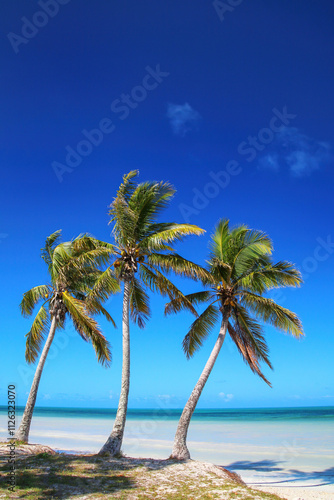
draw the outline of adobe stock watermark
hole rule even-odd
[[[229,185],[231,178],[240,174],[243,170],[238,160],[231,160],[227,162],[224,170],[219,170],[218,172],[210,171],[208,176],[212,179],[200,190],[196,188],[191,189],[194,194],[191,205],[181,203],[178,207],[185,222],[189,223],[191,217],[197,215],[209,205],[211,199],[216,198],[220,193],[224,189]],[[297,115],[287,112],[287,106],[284,106],[282,112],[275,108],[272,109],[273,116],[271,118],[267,127],[261,128],[255,136],[250,135],[238,145],[237,150],[240,156],[244,156],[246,161],[249,163],[255,160],[259,153],[264,151],[269,144],[272,143],[277,133],[290,124],[290,123]]]
[[[174,413],[168,406],[168,398],[166,399],[157,397],[156,401],[158,408],[154,409],[152,415],[144,420],[140,420],[138,426],[129,429],[127,438],[125,440],[125,445],[130,456],[133,456],[141,450],[146,439],[157,439],[159,438],[154,436],[157,435],[159,428],[159,422],[161,418],[169,417]],[[167,441],[166,444],[170,445]]]
[[[332,241],[332,236],[330,233],[326,238],[318,237],[316,239],[317,244],[314,249],[312,254],[304,258],[301,265],[301,272],[304,283],[309,279],[309,277],[317,271],[319,267],[319,264],[325,262],[334,252],[334,241]],[[286,299],[286,295],[282,289],[272,290],[271,297],[272,299],[279,302],[282,306]],[[291,291],[295,291],[297,289],[292,287]]]
[[[308,279],[310,275],[316,272],[319,266],[319,264],[327,260],[334,252],[334,243],[330,234],[324,239],[319,237],[315,240],[318,244],[315,248],[312,255],[305,258],[302,263],[302,270],[304,281]]]
[[[57,15],[61,6],[68,4],[72,0],[40,0],[37,2],[41,10],[36,11],[33,15],[31,19],[29,19],[25,16],[21,18],[22,24],[21,33],[8,32],[7,37],[15,53],[18,54],[20,48],[22,44],[25,45],[38,34],[38,32],[48,24],[49,20]]]
[[[279,456],[279,460],[285,462],[285,466],[289,465],[290,466],[292,465],[301,454],[298,444],[297,440],[294,438],[292,442],[284,440],[282,443],[282,447],[281,447]]]
[[[105,136],[110,134],[115,131],[116,126],[112,119],[108,117],[104,117],[99,122],[96,127],[90,130],[84,129],[81,132],[84,138],[79,141],[74,147],[67,145],[65,148],[67,154],[63,163],[54,160],[51,165],[59,182],[63,182],[63,175],[71,172],[82,163],[83,159],[91,154],[93,150],[101,144]],[[131,111],[137,108],[139,104],[145,100],[150,92],[156,89],[170,73],[165,71],[161,71],[159,63],[154,69],[149,66],[145,66],[146,73],[143,78],[140,85],[134,86],[128,94],[122,93],[119,98],[113,100],[110,107],[112,112],[120,121],[124,120],[130,115]]]
[[[243,3],[244,0],[214,0],[212,4],[221,22],[225,21],[225,15],[226,13],[230,13],[234,11],[236,7]]]

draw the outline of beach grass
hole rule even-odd
[[[0,499],[8,498],[31,500],[64,499],[105,499],[109,498],[147,500],[151,499],[180,500],[211,499],[276,500],[281,497],[251,489],[242,483],[230,478],[223,477],[219,470],[215,474],[215,468],[209,464],[193,461],[179,462],[172,460],[137,459],[124,457],[119,459],[88,455],[75,455],[57,454],[53,455],[44,452],[39,454],[18,457],[16,464],[16,486],[13,492],[9,492],[5,474],[9,471],[9,465],[5,462],[0,468]]]

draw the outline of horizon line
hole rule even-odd
[[[308,406],[302,405],[300,406],[284,406],[242,407],[238,407],[226,408],[218,407],[196,408],[195,412],[196,411],[215,411],[220,410],[225,411],[248,410],[281,409],[290,409],[313,408],[333,408],[334,410],[334,405],[314,405]],[[117,407],[99,407],[61,406],[35,406],[34,410],[41,409],[51,409],[74,410],[104,410],[117,411]],[[146,411],[151,410],[155,410],[167,411],[171,410],[176,411],[183,411],[183,407],[179,408],[175,408],[149,407],[141,408],[128,408],[128,411],[135,411],[142,410]],[[16,409],[23,409],[24,411],[25,405],[16,405]],[[7,405],[0,405],[0,410],[7,410]]]

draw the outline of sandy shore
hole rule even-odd
[[[92,498],[108,499],[113,498],[133,500],[154,500],[158,499],[171,500],[184,498],[196,500],[206,499],[229,500],[236,498],[252,500],[271,500],[280,498],[249,488],[237,475],[210,463],[191,460],[180,462],[172,460],[162,460],[142,458],[121,457],[115,458],[107,456],[58,454],[47,446],[33,445],[16,445],[16,454],[17,472],[16,483],[8,496],[6,490],[7,486],[2,479],[8,472],[8,467],[5,462],[0,468],[0,498],[9,498],[38,500],[42,498],[65,498],[73,500]],[[7,444],[0,444],[0,457],[5,459],[8,453]]]
[[[300,486],[290,487],[274,487],[258,486],[254,489],[258,489],[262,491],[275,494],[287,500],[334,500],[334,490],[333,485],[329,486],[325,486],[305,487]]]
[[[237,471],[248,486],[266,492],[275,494],[287,500],[334,500],[334,467],[323,472],[317,471],[311,471],[289,470],[261,472],[256,472],[252,475],[247,471],[242,472],[240,469]]]
[[[173,463],[173,461],[152,459],[153,458],[125,458],[121,461],[116,460],[115,464],[125,463],[131,467],[149,465],[150,470],[157,469],[159,473],[159,481],[166,484],[161,484],[162,491],[171,487],[169,467],[172,467],[174,472],[182,476],[190,474],[189,478],[196,482],[201,476],[202,485],[206,492],[209,485],[204,482],[204,475],[208,479],[207,472],[217,474],[226,481],[231,479],[238,482],[238,476],[229,473],[238,470],[239,478],[253,490],[242,490],[242,482],[236,485],[236,490],[242,499],[244,494],[249,498],[260,499],[256,494],[256,490],[277,495],[282,499],[291,500],[334,500],[333,468],[326,471],[314,471],[286,470],[281,467],[273,467],[268,460],[260,462],[244,463],[235,463],[228,471],[218,464],[193,460],[183,463]],[[41,445],[17,446],[17,455],[33,456],[37,453],[50,453],[55,457],[55,452],[47,446]],[[95,460],[94,456],[81,454],[74,455],[66,454],[58,455],[59,460],[71,461],[77,457],[89,462]],[[221,489],[223,485],[219,481],[212,484],[210,482],[210,487],[218,487],[221,492],[220,499],[230,498],[230,493]],[[0,448],[0,456],[7,454],[7,446],[3,444]],[[144,489],[149,486],[144,480],[142,485]],[[168,471],[164,469],[168,464]],[[106,463],[110,462],[107,457]],[[40,474],[38,468],[36,473]]]

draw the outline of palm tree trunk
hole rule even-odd
[[[221,326],[217,340],[206,364],[203,371],[188,400],[181,415],[178,425],[174,440],[173,449],[171,457],[178,460],[185,460],[190,458],[190,454],[186,444],[187,434],[192,415],[195,409],[204,387],[212,370],[222,346],[226,335],[228,322],[229,318],[229,314],[225,314],[221,324]]]
[[[53,317],[49,333],[45,344],[39,361],[36,370],[30,391],[24,412],[18,431],[16,432],[15,439],[26,442],[28,442],[29,435],[32,417],[36,401],[37,394],[42,373],[47,356],[56,332],[56,319],[57,318]]]
[[[106,453],[112,456],[117,455],[121,449],[123,438],[127,412],[129,388],[130,386],[130,338],[129,315],[130,289],[130,284],[129,280],[124,280],[123,314],[122,321],[123,347],[122,379],[121,390],[118,407],[115,420],[112,431],[108,439],[99,452],[100,455]]]

